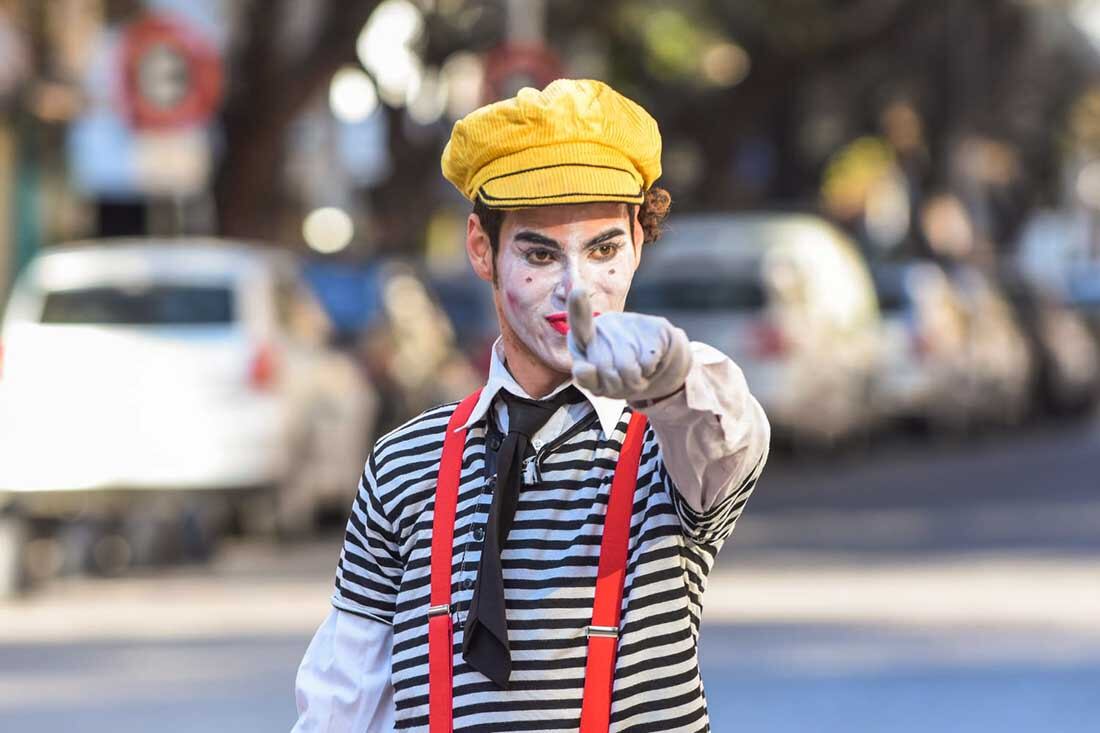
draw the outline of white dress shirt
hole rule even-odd
[[[763,411],[749,391],[739,367],[722,353],[704,343],[692,342],[694,360],[683,390],[643,409],[657,436],[665,465],[680,494],[695,511],[705,512],[729,494],[766,456],[771,431]],[[296,699],[299,717],[292,733],[392,733],[395,715],[391,679],[392,628],[385,623],[333,608],[317,631],[302,660],[296,680]],[[493,403],[493,398],[501,388],[520,397],[530,398],[505,367],[500,339],[493,347],[489,378],[465,427],[482,419]],[[562,433],[589,411],[589,406],[581,402],[561,408],[531,439],[536,450]],[[601,397],[581,390],[597,414],[604,436],[612,433],[627,402]],[[507,410],[502,401],[496,401],[494,417],[502,432],[507,432]]]

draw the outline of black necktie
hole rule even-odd
[[[501,553],[515,516],[522,481],[523,461],[528,451],[531,438],[562,405],[580,402],[584,398],[575,387],[570,386],[549,399],[542,401],[520,398],[503,391],[499,393],[506,403],[508,414],[508,432],[500,447],[497,460],[497,479],[488,519],[479,567],[468,616],[465,624],[462,651],[464,660],[503,689],[507,689],[512,666],[508,637],[501,560]]]

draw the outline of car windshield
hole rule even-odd
[[[708,283],[697,279],[685,280],[662,279],[636,282],[632,288],[628,300],[628,309],[653,312],[669,311],[753,311],[764,309],[766,298],[762,284],[756,280],[742,279]]]
[[[55,291],[47,294],[40,322],[50,324],[170,325],[192,325],[227,324],[233,322],[233,294],[229,288],[222,286],[207,286],[158,284],[134,289],[105,286]]]

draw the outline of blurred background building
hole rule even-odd
[[[454,122],[478,106],[563,76],[602,79],[643,105],[661,124],[664,176],[675,204],[666,235],[642,259],[629,307],[666,316],[738,361],[776,428],[773,461],[712,582],[703,662],[716,730],[1094,730],[1100,661],[1100,482],[1100,26],[1100,0],[131,0],[0,0],[0,627],[0,729],[149,730],[150,714],[190,730],[266,730],[289,725],[293,666],[323,612],[339,538],[362,463],[376,437],[425,408],[466,394],[483,378],[497,327],[490,289],[469,272],[462,241],[470,206],[440,175],[439,158]],[[220,674],[242,684],[255,709],[279,694],[286,704],[248,718],[219,690]],[[178,671],[134,687],[138,657]],[[166,689],[192,689],[194,709],[185,709]]]
[[[264,2],[149,0],[3,2],[3,148],[6,221],[2,250],[6,281],[43,244],[89,236],[210,234],[266,240],[354,259],[395,252],[453,259],[463,204],[438,175],[438,158],[453,121],[478,105],[561,75],[602,78],[636,99],[659,118],[666,144],[664,185],[673,192],[679,211],[782,206],[825,211],[875,250],[920,253],[963,248],[978,258],[1013,249],[1032,210],[1052,206],[1079,213],[1086,231],[1097,203],[1095,155],[1100,100],[1095,77],[1100,10],[1089,0],[1017,0],[982,4],[957,2],[609,2],[471,0]],[[948,220],[961,207],[967,237],[955,236]]]

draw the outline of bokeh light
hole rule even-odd
[[[334,115],[342,122],[352,124],[364,121],[374,113],[378,105],[378,95],[373,82],[368,75],[356,67],[349,66],[341,69],[334,75],[329,87],[329,103]]]
[[[337,207],[322,207],[310,212],[303,221],[302,232],[304,238],[309,247],[323,254],[331,254],[345,249],[350,243],[354,234],[354,226],[350,215],[345,211]]]
[[[719,87],[733,87],[740,83],[748,76],[751,66],[749,54],[740,46],[731,42],[722,42],[710,46],[703,54],[700,61],[701,71],[704,77],[712,84]]]
[[[394,107],[403,106],[409,97],[415,95],[421,79],[422,64],[413,47],[423,34],[424,20],[419,9],[407,0],[384,0],[372,14],[357,39],[356,52],[363,66],[372,73],[377,81],[379,94],[385,103]]]

